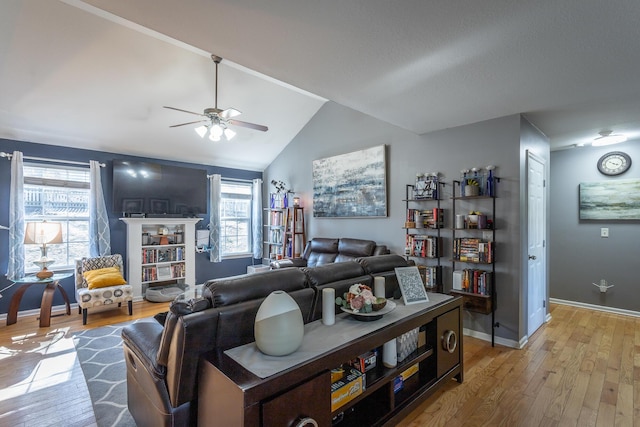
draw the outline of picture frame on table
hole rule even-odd
[[[411,266],[409,267],[396,267],[395,270],[399,286],[401,290],[404,303],[407,305],[429,301],[428,296],[421,276],[417,266]]]

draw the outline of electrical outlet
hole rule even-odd
[[[609,236],[609,228],[601,228],[601,234],[600,234],[602,238],[608,238]]]

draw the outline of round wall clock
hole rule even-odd
[[[631,159],[629,155],[623,152],[615,151],[606,154],[599,158],[597,165],[598,169],[602,174],[610,176],[620,175],[628,170],[631,165]]]

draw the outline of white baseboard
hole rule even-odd
[[[40,310],[38,307],[37,309],[23,310],[18,312],[18,318],[33,315],[40,315]],[[62,305],[53,306],[51,311],[53,315],[57,315],[65,312],[66,308],[64,304]],[[106,306],[100,306],[91,308],[91,311],[95,312],[102,311],[110,310],[114,308],[111,304]],[[74,313],[79,315],[78,310],[78,303],[71,303],[70,305],[71,315],[75,314]],[[0,321],[5,323],[8,313],[0,314]],[[133,297],[133,302],[143,301],[143,296]]]
[[[508,347],[517,349],[521,349],[527,342],[527,337],[523,338],[520,342],[503,338],[496,336],[494,340],[495,343]],[[465,328],[463,328],[463,334],[467,336],[473,337],[484,341],[491,342],[491,334],[489,334]]]
[[[596,310],[615,314],[626,315],[636,317],[640,317],[640,312],[636,311],[618,308],[591,304],[573,301],[563,300],[562,299],[550,298],[550,302],[565,305]]]

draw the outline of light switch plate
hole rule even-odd
[[[608,238],[609,236],[609,228],[601,228],[601,237],[604,238]]]

